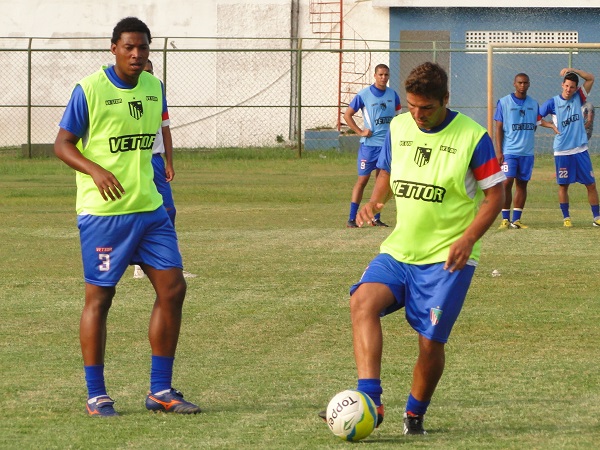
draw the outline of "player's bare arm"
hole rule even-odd
[[[113,174],[94,162],[84,157],[80,151],[75,147],[80,138],[68,131],[60,128],[55,141],[54,147],[55,155],[70,167],[80,172],[91,176],[105,201],[120,199],[125,192],[123,187]]]
[[[353,117],[356,112],[353,108],[347,107],[344,115],[344,119],[347,125],[358,135],[362,137],[369,137],[372,135],[372,131],[368,128],[360,129],[354,120]]]
[[[374,220],[374,216],[382,210],[385,204],[392,196],[392,192],[390,186],[390,173],[384,170],[380,170],[379,174],[376,179],[375,185],[370,199],[361,209],[357,214],[356,222],[359,227],[364,224],[368,224]]]
[[[169,126],[162,127],[163,144],[165,149],[165,159],[166,157],[165,171],[166,181],[171,182],[175,175],[173,164],[173,154],[172,137]]]
[[[446,262],[443,269],[452,272],[456,270],[461,270],[467,263],[474,245],[485,233],[494,222],[501,210],[504,202],[504,189],[502,183],[499,183],[483,191],[485,196],[481,204],[478,212],[471,224],[457,241],[453,243],[449,250],[449,254]]]
[[[553,130],[555,134],[560,134],[560,133],[556,126],[553,122],[544,120],[541,120],[539,125],[545,128],[549,128]]]
[[[593,74],[589,72],[584,71],[580,69],[570,68],[563,68],[560,73],[561,77],[563,77],[570,72],[574,73],[585,80],[583,84],[583,87],[588,95],[591,90],[595,80],[595,78]]]
[[[495,151],[497,159],[501,166],[504,160],[503,151],[503,143],[504,135],[503,126],[503,122],[496,121],[495,132]]]

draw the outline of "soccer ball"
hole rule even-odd
[[[376,406],[372,399],[366,394],[360,391],[354,390],[345,390],[335,395],[328,404],[326,412],[326,421],[333,434],[344,440],[351,441],[357,441],[365,438],[373,432],[377,422],[377,411]]]

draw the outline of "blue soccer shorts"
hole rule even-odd
[[[444,263],[417,265],[401,263],[388,254],[381,253],[373,259],[363,274],[359,282],[353,285],[350,290],[351,296],[362,283],[381,283],[389,287],[395,298],[395,302],[381,313],[382,317],[405,307],[406,320],[414,330],[428,339],[444,343],[447,342],[452,329],[460,313],[475,270],[475,266],[467,265],[462,269],[452,273],[443,269]]]
[[[504,156],[504,162],[502,165],[502,170],[507,178],[515,178],[519,180],[528,181],[531,179],[534,163],[534,155],[525,156],[506,154]]]
[[[115,287],[129,265],[134,264],[145,264],[160,270],[165,270],[176,267],[183,269],[182,259],[178,246],[177,236],[173,225],[164,207],[162,206],[155,211],[112,216],[80,215],[78,218],[85,283],[106,287]]]
[[[361,176],[370,175],[376,168],[377,161],[382,147],[380,146],[372,146],[364,145],[362,142],[359,147],[358,153],[357,164],[358,175]]]
[[[580,153],[568,155],[555,155],[555,163],[557,184],[562,185],[577,183],[587,185],[595,183],[595,179],[590,156],[587,150]]]
[[[153,179],[158,191],[161,195],[163,199],[163,204],[174,225],[175,223],[176,210],[175,206],[170,182],[166,182],[166,175],[165,162],[161,154],[153,154],[152,161],[154,172],[154,177]]]

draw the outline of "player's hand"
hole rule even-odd
[[[105,201],[112,200],[121,199],[125,191],[123,187],[114,175],[100,166],[97,166],[95,170],[91,171],[90,175],[98,188],[102,197]]]
[[[560,72],[560,76],[563,77],[568,73],[573,72],[574,74],[575,70],[572,68],[563,68]]]
[[[364,128],[360,134],[361,137],[371,137],[372,135],[372,131],[370,129],[366,128],[365,129]]]
[[[165,169],[166,182],[171,182],[173,179],[175,175],[175,172],[172,166],[168,166],[168,164],[166,168]]]
[[[384,206],[384,203],[367,202],[361,209],[357,214],[356,223],[360,227],[371,224],[374,219],[375,214],[380,213]]]
[[[462,270],[468,261],[472,251],[474,243],[471,243],[468,239],[463,236],[452,244],[449,250],[449,254],[444,266],[444,270],[449,270],[451,273],[457,270]]]

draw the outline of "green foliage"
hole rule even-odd
[[[316,415],[336,392],[355,386],[347,288],[356,281],[391,228],[345,229],[351,189],[356,179],[354,155],[332,152],[306,152],[300,159],[292,149],[278,149],[177,152],[173,187],[178,210],[177,227],[186,269],[199,275],[189,280],[182,332],[175,366],[174,385],[206,410],[198,416],[186,417],[147,413],[142,403],[148,386],[150,352],[146,334],[154,294],[147,280],[134,280],[130,269],[120,283],[109,318],[106,371],[108,388],[123,416],[113,419],[90,419],[84,414],[85,388],[78,338],[83,289],[78,234],[76,226],[74,172],[55,159],[29,160],[0,156],[0,204],[2,211],[0,275],[2,319],[0,327],[0,386],[3,393],[0,448],[147,448],[167,445],[173,448],[233,449],[282,449],[349,448],[332,435]],[[530,229],[500,231],[494,226],[484,238],[483,255],[464,309],[447,346],[447,367],[426,418],[427,437],[403,437],[401,421],[416,354],[416,336],[399,313],[384,319],[383,381],[386,422],[361,444],[376,450],[402,447],[454,449],[595,448],[600,437],[597,344],[600,340],[597,253],[600,229],[593,227],[584,186],[570,187],[573,229],[563,229],[551,156],[539,156],[536,165],[523,220]],[[391,203],[383,213],[384,221],[395,224],[395,208]],[[495,268],[502,276],[490,276]]]

